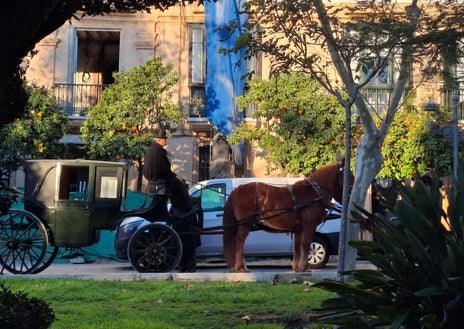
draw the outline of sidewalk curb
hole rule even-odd
[[[62,274],[48,274],[44,275],[38,274],[30,274],[22,275],[4,274],[1,278],[16,278],[18,277],[32,279],[68,279],[91,280],[120,281],[168,281],[191,282],[268,282],[275,283],[279,282],[294,283],[303,283],[307,281],[319,281],[323,279],[336,279],[336,273],[314,273],[310,274],[271,272],[256,272],[252,273],[130,273],[123,273],[91,274],[64,275]]]
[[[137,272],[127,263],[107,262],[98,262],[81,264],[63,263],[54,263],[42,272],[35,274],[12,274],[5,271],[0,277],[4,279],[21,277],[31,279],[68,279],[91,280],[122,281],[168,281],[191,282],[266,282],[275,283],[280,282],[295,283],[316,282],[325,279],[338,280],[338,275],[336,265],[332,263],[324,269],[314,269],[309,273],[294,273],[289,266],[280,266],[279,262],[271,265],[267,263],[250,263],[250,273],[229,273],[226,268],[222,266],[206,264],[201,264],[195,273],[181,273],[177,272],[157,273],[141,273]],[[357,269],[365,268],[370,269],[376,268],[371,264],[366,262],[357,262]]]

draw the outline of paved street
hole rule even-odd
[[[76,264],[59,262],[53,264],[42,272],[34,275],[24,275],[22,276],[33,278],[72,278],[98,280],[120,280],[124,281],[139,280],[160,280],[193,281],[201,282],[214,281],[247,282],[262,281],[266,282],[279,281],[291,282],[295,281],[316,281],[324,279],[337,279],[337,266],[336,262],[330,262],[325,269],[314,270],[310,273],[294,273],[291,269],[289,259],[277,259],[246,262],[251,273],[229,273],[226,268],[224,262],[200,262],[196,273],[180,273],[176,272],[166,273],[139,273],[134,270],[128,262],[121,262],[98,259],[90,263]],[[364,261],[358,261],[357,268],[373,268],[372,265]],[[16,276],[5,271],[3,275],[4,278]]]

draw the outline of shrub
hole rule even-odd
[[[355,241],[350,244],[361,251],[364,257],[377,267],[377,270],[356,270],[348,272],[354,280],[353,282],[340,282],[332,280],[325,280],[313,286],[337,293],[337,298],[325,300],[315,314],[318,322],[338,325],[342,328],[377,328],[387,326],[391,328],[464,328],[464,261],[464,205],[462,201],[464,190],[464,174],[460,173],[457,183],[452,189],[450,197],[450,205],[445,215],[442,209],[442,199],[439,189],[440,182],[436,176],[426,183],[418,179],[412,184],[398,184],[399,197],[384,201],[386,206],[396,215],[392,218],[377,214],[371,214],[359,208],[359,212],[352,215],[358,220],[371,224],[370,229],[374,234],[374,241]],[[447,228],[441,223],[444,216]]]
[[[53,311],[45,301],[36,298],[30,297],[24,292],[13,292],[6,287],[4,283],[0,283],[0,325],[2,329],[44,329],[49,328],[55,319],[55,316]]]

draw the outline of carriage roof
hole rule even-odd
[[[51,206],[56,197],[58,192],[62,194],[65,191],[59,191],[65,185],[69,186],[66,193],[82,191],[85,188],[93,187],[96,176],[97,167],[100,170],[115,170],[122,171],[125,177],[127,170],[127,164],[118,162],[102,161],[75,159],[45,159],[41,160],[29,160],[25,162],[24,170],[25,172],[25,180],[24,195],[26,199],[33,201],[42,201],[44,205]],[[63,168],[68,168],[67,172]]]

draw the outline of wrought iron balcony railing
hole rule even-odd
[[[81,84],[55,84],[52,89],[60,107],[72,118],[84,118],[88,109],[98,103],[101,100],[103,89],[109,85]]]

